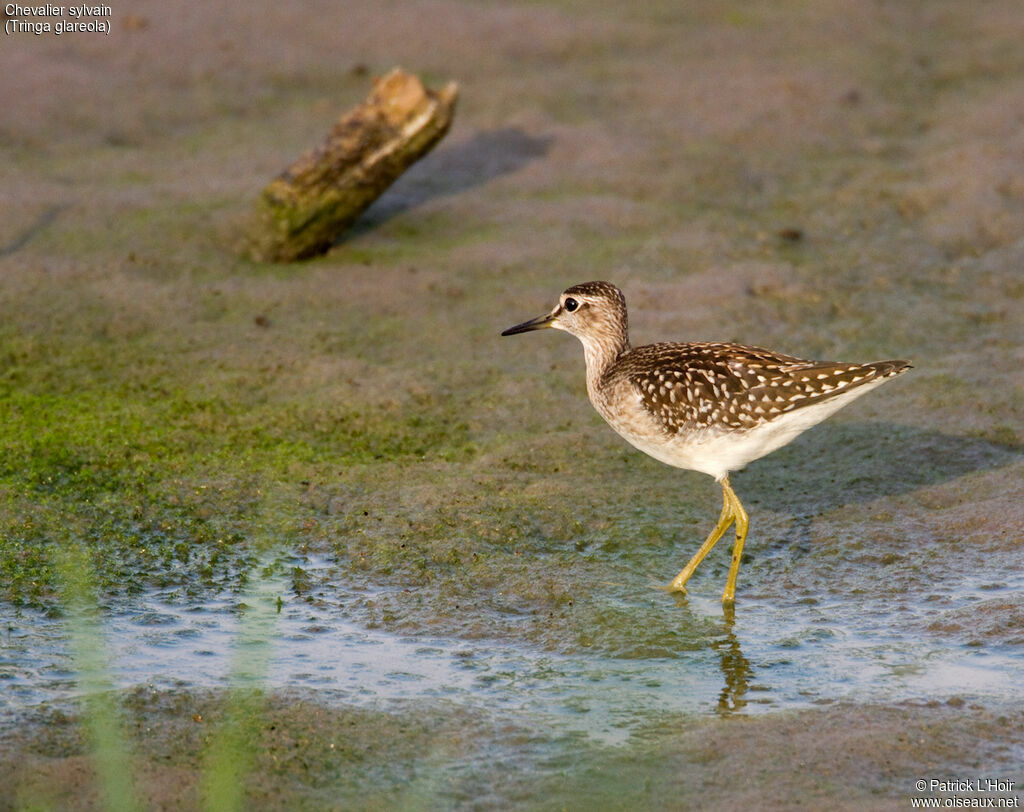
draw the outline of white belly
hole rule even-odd
[[[743,431],[709,428],[690,433],[668,434],[636,397],[636,407],[613,413],[594,402],[594,406],[614,430],[635,447],[652,457],[671,466],[702,472],[720,480],[733,471],[739,470],[749,463],[785,445],[850,402],[887,380],[882,378],[816,404],[801,407],[752,428]]]

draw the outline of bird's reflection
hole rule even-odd
[[[723,608],[724,631],[708,636],[709,646],[720,656],[720,668],[724,677],[724,685],[720,693],[716,709],[719,715],[726,716],[743,711],[748,702],[746,695],[754,675],[750,661],[743,655],[739,640],[735,633],[735,606],[726,604]],[[691,611],[685,594],[676,595],[677,605],[688,612]]]
[[[735,607],[731,605],[723,606],[725,629],[725,634],[710,644],[720,657],[720,667],[724,676],[725,683],[719,696],[717,711],[720,715],[726,716],[741,710],[747,705],[746,695],[753,673],[749,660],[743,655],[739,641],[734,631],[735,621]]]

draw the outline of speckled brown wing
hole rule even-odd
[[[905,361],[889,361],[866,364],[815,362],[743,345],[708,343],[673,344],[662,343],[632,349],[619,369],[634,388],[646,410],[671,434],[717,427],[727,430],[743,430],[771,420],[784,413],[823,401],[871,381],[897,374],[910,366]]]

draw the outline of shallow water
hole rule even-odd
[[[107,609],[102,622],[112,683],[119,687],[135,686],[209,688],[256,680],[271,688],[308,690],[327,702],[382,708],[399,702],[444,700],[501,714],[527,715],[561,731],[585,733],[607,743],[625,740],[635,728],[664,713],[727,714],[765,712],[841,701],[874,702],[951,698],[999,704],[1022,700],[1024,693],[1018,678],[1024,655],[1012,647],[976,647],[908,631],[908,613],[933,612],[933,602],[916,609],[880,600],[778,605],[744,599],[730,622],[714,600],[691,596],[680,609],[666,596],[666,611],[680,611],[680,623],[693,625],[692,644],[673,657],[613,656],[598,651],[569,654],[541,650],[511,641],[408,636],[363,626],[352,617],[366,594],[325,587],[314,602],[293,598],[277,607],[276,597],[290,594],[284,579],[270,579],[247,608],[236,599],[182,600],[176,593],[153,591]],[[64,704],[79,695],[66,622],[1,607],[2,635],[0,713],[8,719],[42,702]],[[992,598],[991,583],[964,581],[960,593],[942,598],[943,609]],[[330,581],[327,560],[308,560],[303,568]],[[997,589],[1014,590],[1022,585],[1007,583]]]

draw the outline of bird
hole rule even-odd
[[[550,312],[502,331],[504,337],[552,327],[575,335],[583,345],[589,401],[610,427],[636,448],[665,464],[710,475],[722,486],[723,506],[716,525],[691,559],[665,589],[684,594],[690,577],[727,530],[735,524],[735,538],[722,603],[734,607],[738,573],[750,518],[729,482],[729,475],[786,444],[855,399],[913,367],[907,360],[891,360],[868,363],[821,362],[803,359],[754,346],[715,342],[664,342],[635,347],[630,344],[625,296],[617,286],[601,280],[568,287]]]

